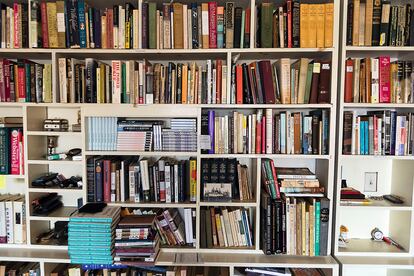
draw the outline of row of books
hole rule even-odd
[[[88,150],[115,151],[176,151],[195,152],[197,149],[197,130],[196,119],[187,118],[173,118],[168,121],[156,120],[148,120],[130,119],[111,117],[87,117],[88,145]]]
[[[294,59],[286,58],[281,58],[272,64],[271,60],[266,60],[256,61],[249,64],[244,63],[236,65],[232,67],[231,90],[230,101],[227,103],[248,104],[273,104],[277,103],[286,104],[330,103],[331,71],[331,65],[330,61],[320,61],[307,58]]]
[[[212,267],[204,266],[202,267],[167,267],[165,276],[174,276],[178,275],[195,276],[207,276],[211,275],[222,276],[230,276],[228,268],[224,267]]]
[[[259,154],[328,154],[329,150],[329,115],[327,110],[320,110],[310,111],[308,115],[304,112],[293,112],[288,111],[275,114],[271,108],[264,110],[257,110],[256,114],[245,115],[236,111],[231,115],[217,116],[214,110],[210,110],[207,114],[202,115],[201,129],[202,135],[209,136],[210,145],[206,145],[202,150],[212,154],[225,153],[243,154],[241,153]]]
[[[197,49],[201,48],[205,49],[214,48],[250,48],[250,22],[251,12],[250,8],[236,7],[235,2],[226,2],[224,6],[220,6],[216,1],[202,3],[181,3],[177,2],[169,3],[163,3],[161,9],[157,9],[157,4],[151,2],[142,4],[142,48],[157,49]]]
[[[0,196],[0,243],[17,244],[26,244],[26,215],[24,195],[18,195],[4,194]]]
[[[42,64],[24,59],[17,59],[17,61],[6,59],[0,59],[0,85],[0,102],[45,102],[49,103],[53,101],[52,94],[52,64]]]
[[[0,126],[0,175],[24,175],[24,156],[23,133],[23,129],[21,124],[10,124],[6,123],[4,124],[0,123],[0,125],[6,125],[4,126],[15,125],[20,127],[4,127]],[[5,120],[12,119],[15,117],[7,117],[3,118],[0,118],[0,121]],[[16,119],[20,120],[23,118],[18,118]]]
[[[196,182],[197,160],[193,159],[185,160],[176,160],[168,158],[162,158],[157,160],[147,159],[131,156],[124,157],[120,156],[95,156],[87,159],[87,172],[88,202],[164,202],[168,203],[189,202],[196,202]]]
[[[414,40],[413,11],[410,4],[391,4],[391,1],[385,0],[368,0],[364,1],[358,0],[349,0],[347,10],[347,28],[346,41],[347,45],[358,46],[414,46]]]
[[[202,199],[206,201],[229,201],[233,200],[248,201],[254,200],[250,178],[247,165],[242,164],[235,158],[210,158],[201,160],[201,175]]]
[[[201,234],[200,246],[203,248],[213,248],[218,247],[222,248],[233,247],[250,247],[254,246],[254,238],[252,233],[254,232],[251,227],[250,216],[249,218],[248,210],[243,208],[217,208],[211,207],[211,208],[200,209],[200,224],[201,229],[206,229]]]
[[[258,10],[257,25],[259,28],[257,45],[263,48],[318,48],[328,48],[333,47],[333,39],[334,3],[326,3],[314,4],[302,3],[298,0],[286,0],[280,7],[271,2],[263,2]]]
[[[41,275],[39,263],[17,262],[13,262],[9,261],[11,262],[1,262],[0,265],[0,275],[3,276],[11,276],[15,275],[28,276],[39,276]]]
[[[412,113],[400,113],[390,110],[380,110],[376,111],[369,111],[364,114],[359,113],[356,111],[344,111],[343,139],[343,154],[350,155],[398,155],[400,156],[413,154],[414,138],[414,119]]]
[[[269,194],[264,190],[262,190],[261,197],[261,247],[266,254],[281,254],[311,256],[326,256],[328,252],[329,210],[329,199],[308,197],[304,198],[298,197],[288,197],[282,196],[281,199],[273,200]]]
[[[28,12],[28,3],[19,3],[15,2],[8,6],[8,5],[1,3],[0,8],[0,48],[29,48],[29,41],[28,37],[29,35]]]

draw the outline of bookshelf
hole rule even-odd
[[[139,49],[43,49],[39,48],[17,49],[0,49],[0,57],[9,59],[26,58],[43,64],[51,63],[53,103],[24,103],[18,102],[0,103],[0,116],[22,116],[24,121],[25,161],[25,176],[6,176],[7,184],[5,192],[25,194],[26,201],[27,244],[19,245],[0,244],[0,260],[14,260],[39,262],[44,276],[58,263],[68,263],[67,246],[47,245],[38,245],[35,241],[35,236],[51,227],[55,221],[67,221],[70,215],[76,208],[79,197],[86,203],[87,193],[87,173],[86,160],[88,156],[103,155],[126,155],[148,157],[159,157],[163,156],[182,158],[196,157],[197,161],[197,201],[190,203],[136,203],[120,202],[108,203],[114,206],[149,208],[191,208],[196,210],[196,244],[194,248],[163,248],[156,265],[217,266],[229,267],[230,275],[241,275],[238,268],[249,266],[266,266],[322,268],[329,275],[339,275],[338,264],[330,254],[335,239],[332,235],[334,216],[334,175],[335,169],[337,98],[335,92],[338,86],[339,33],[340,1],[334,0],[334,44],[332,48],[255,48],[256,32],[250,32],[250,47],[239,49],[141,49],[141,37],[139,37]],[[115,59],[124,60],[146,60],[164,63],[169,61],[180,62],[194,61],[203,62],[207,59],[222,58],[230,68],[231,62],[236,59],[238,63],[264,59],[272,61],[285,57],[296,59],[303,57],[314,59],[331,59],[331,99],[329,103],[319,104],[155,104],[111,104],[61,103],[57,102],[59,83],[58,61],[61,57],[82,59],[91,58],[107,61]],[[314,110],[327,110],[329,114],[329,153],[313,155],[289,154],[203,154],[199,146],[196,152],[163,152],[103,151],[87,150],[87,118],[108,116],[152,119],[161,118],[196,118],[198,128],[198,137],[200,137],[201,113],[208,110],[214,110],[223,114],[238,111],[245,114],[252,114],[260,109],[271,109],[275,112],[308,112]],[[282,255],[266,256],[260,248],[260,195],[261,189],[260,168],[263,157],[273,159],[276,166],[300,166],[309,167],[317,176],[325,188],[325,194],[330,201],[328,248],[328,257],[311,257]],[[235,158],[249,165],[254,200],[246,202],[215,203],[202,201],[200,195],[200,160],[209,158]],[[235,207],[245,207],[251,212],[250,223],[253,229],[254,245],[249,248],[201,248],[199,241],[203,229],[200,229],[200,210],[212,206]],[[41,173],[57,171],[69,175],[77,175],[82,177],[83,185],[80,189],[36,188],[31,186],[31,181]],[[58,136],[57,152],[76,147],[82,148],[82,161],[50,161],[44,160],[47,136]],[[53,192],[61,194],[64,206],[46,216],[34,216],[30,207],[30,202],[41,195]],[[82,132],[42,132],[43,119],[56,117],[69,119],[69,125],[76,123],[79,111],[81,115]],[[110,6],[123,1],[104,1],[90,1],[94,6]],[[241,5],[255,10],[255,6],[262,1],[242,0]],[[251,16],[251,29],[255,31],[257,22],[255,16]],[[227,89],[231,86],[230,78],[232,70],[227,70]],[[143,0],[139,0],[135,4],[141,10]],[[192,260],[189,255],[199,256],[197,261]],[[151,2],[162,3],[163,1],[156,0]],[[139,28],[143,27],[139,19]],[[275,1],[278,5],[283,1]],[[222,4],[226,1],[217,1]],[[398,209],[394,211],[407,211]]]

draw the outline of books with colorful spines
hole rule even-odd
[[[344,200],[351,199],[365,199],[365,195],[363,194],[359,191],[351,187],[346,187],[348,188],[341,188],[341,190],[340,194],[341,200],[344,199]]]

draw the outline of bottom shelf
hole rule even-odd
[[[339,253],[344,255],[348,254],[361,253],[365,253],[381,255],[381,254],[385,255],[390,254],[407,254],[409,252],[398,249],[396,246],[387,244],[388,243],[378,241],[374,241],[370,239],[349,239],[347,243],[347,248],[339,248]]]
[[[364,257],[342,256],[337,257],[338,261],[342,264],[342,276],[364,276],[368,275],[383,276],[409,276],[414,275],[414,258],[410,257]]]

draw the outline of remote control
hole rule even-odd
[[[404,203],[403,200],[400,199],[400,198],[393,195],[385,195],[382,197],[386,200],[392,202],[390,203],[398,204],[402,204]]]

